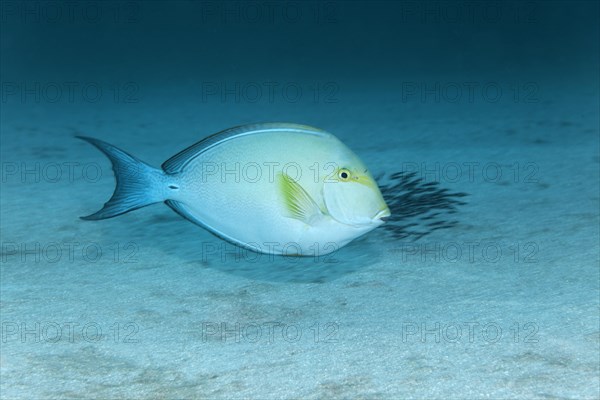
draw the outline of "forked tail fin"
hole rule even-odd
[[[85,220],[99,220],[114,217],[145,206],[166,200],[163,186],[165,181],[165,174],[162,170],[152,167],[133,156],[108,143],[90,137],[76,136],[90,143],[103,152],[111,161],[116,181],[116,187],[112,196],[102,209],[90,215],[81,218]]]

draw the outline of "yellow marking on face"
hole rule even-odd
[[[374,190],[379,190],[378,186],[370,176],[366,174],[367,170],[365,170],[365,173],[353,173],[350,169],[342,167],[338,169],[336,173],[336,177],[338,182],[355,182],[366,186]]]
[[[359,183],[375,190],[379,190],[378,186],[377,185],[372,178],[371,178],[367,175],[359,175],[354,177],[353,177],[355,182]]]

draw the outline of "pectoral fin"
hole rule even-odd
[[[304,222],[309,225],[312,225],[317,219],[322,217],[323,214],[316,203],[307,192],[303,189],[301,185],[287,175],[285,174],[278,174],[278,180],[279,186],[288,216]]]

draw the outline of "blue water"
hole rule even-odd
[[[1,6],[1,263],[1,399],[90,398],[253,398],[369,399],[598,398],[600,345],[599,164],[599,8],[596,2],[350,2],[81,2],[3,2]],[[91,222],[78,219],[99,209],[112,193],[114,180],[108,159],[75,135],[92,136],[114,144],[154,166],[206,136],[234,125],[268,121],[287,121],[313,125],[332,132],[357,153],[374,172],[397,218],[327,257],[285,258],[249,253],[224,242],[158,204],[113,219]]]

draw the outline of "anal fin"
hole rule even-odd
[[[242,242],[231,237],[221,232],[206,224],[194,216],[190,211],[185,204],[174,200],[167,200],[164,202],[178,214],[184,218],[205,229],[212,234],[217,237],[228,242],[233,244],[256,252],[258,250],[249,244]]]

